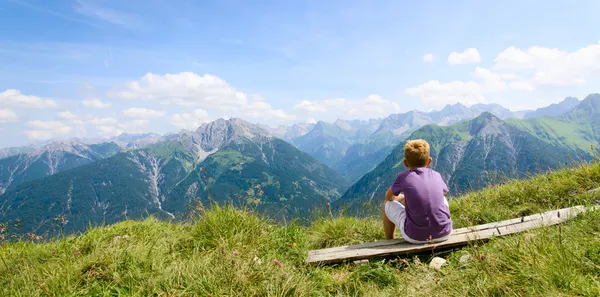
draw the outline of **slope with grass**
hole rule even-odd
[[[565,146],[577,151],[581,154],[589,153],[594,148],[600,148],[600,94],[590,94],[575,107],[570,111],[560,116],[554,117],[543,117],[525,120],[509,120],[510,123],[535,135],[539,138],[553,145],[560,146]]]
[[[128,221],[110,226],[94,228],[79,236],[70,236],[46,242],[35,238],[0,245],[0,296],[61,296],[66,295],[113,296],[403,296],[598,296],[600,289],[600,211],[585,213],[564,224],[493,239],[486,243],[475,243],[464,248],[424,254],[403,258],[375,259],[366,265],[343,264],[331,266],[311,266],[304,263],[309,249],[370,242],[384,238],[379,217],[359,219],[335,215],[318,218],[309,226],[303,227],[296,223],[276,224],[249,211],[217,207],[197,212],[196,220],[183,224],[166,223],[152,218],[141,221]],[[600,184],[600,163],[591,163],[532,177],[527,180],[517,180],[478,192],[469,193],[449,202],[455,228],[496,221],[568,206],[594,204],[600,197],[600,192],[585,193]],[[439,271],[429,269],[427,264],[434,255],[449,260]],[[12,225],[0,228],[2,236],[10,236]]]

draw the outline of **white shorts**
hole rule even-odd
[[[405,206],[401,203],[397,201],[386,201],[384,209],[385,209],[385,213],[389,220],[399,229],[403,239],[410,243],[419,244],[439,242],[447,240],[450,236],[450,234],[443,237],[437,238],[430,241],[428,240],[424,241],[414,240],[406,236],[404,226],[405,228],[406,215]],[[447,206],[448,204],[446,197],[444,197],[444,202]]]

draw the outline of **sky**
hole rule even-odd
[[[0,147],[17,146],[37,141],[75,137],[109,137],[124,133],[163,133],[194,129],[202,123],[220,118],[238,117],[252,122],[273,126],[323,120],[376,118],[416,109],[424,111],[437,110],[448,104],[498,103],[512,110],[534,109],[573,96],[583,99],[587,94],[600,92],[600,18],[600,1],[427,1],[370,1],[348,0],[309,1],[73,0],[0,0]]]

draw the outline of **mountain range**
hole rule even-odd
[[[276,138],[257,126],[238,119],[220,120],[204,124],[195,131],[186,131],[166,137],[161,141],[141,149],[122,152],[107,158],[44,178],[22,184],[14,190],[10,189],[0,196],[0,216],[7,220],[21,220],[22,232],[51,233],[57,231],[54,219],[64,215],[68,223],[60,229],[65,232],[82,231],[86,226],[100,222],[111,223],[128,218],[139,218],[149,214],[168,219],[182,219],[190,207],[201,205],[207,206],[215,202],[249,206],[277,218],[290,218],[309,214],[311,210],[339,197],[349,184],[342,176],[286,142]]]
[[[90,145],[75,141],[60,141],[51,143],[33,151],[26,153],[19,153],[0,160],[0,196],[6,191],[15,188],[23,182],[34,180],[66,170],[97,161],[111,156],[121,151],[121,149],[117,144],[110,142]]]
[[[513,119],[503,120],[488,112],[484,112],[475,119],[461,122],[448,126],[428,125],[412,133],[409,139],[424,139],[429,142],[433,161],[431,167],[440,172],[450,189],[450,195],[456,195],[469,190],[481,188],[507,178],[521,178],[529,174],[545,170],[559,168],[574,161],[591,159],[598,149],[600,142],[600,94],[593,94],[588,96],[576,107],[566,113],[556,117],[544,117],[525,120]],[[404,141],[396,146],[388,156],[377,167],[351,186],[340,199],[335,202],[335,207],[359,208],[364,202],[379,202],[399,172],[406,170],[403,164],[404,154]]]
[[[472,119],[484,112],[488,112],[502,119],[519,119],[526,118],[530,119],[545,116],[557,116],[572,110],[579,102],[577,98],[569,97],[562,102],[532,111],[522,111],[514,112],[497,104],[476,104],[468,107],[460,103],[449,105],[438,111],[427,112],[413,111],[398,114],[394,114],[382,119],[374,119],[363,121],[356,120],[350,121],[338,120],[333,123],[319,122],[315,124],[299,124],[288,127],[280,127],[270,130],[273,134],[292,143],[301,150],[310,154],[318,160],[329,166],[348,178],[352,181],[356,181],[366,173],[375,168],[392,150],[396,144],[408,138],[413,132],[422,127],[431,124],[445,126],[462,121]]]
[[[591,94],[574,107],[572,98],[551,107],[516,114],[498,105],[448,105],[442,110],[428,113],[413,111],[380,119],[322,122],[270,129],[238,119],[220,120],[204,124],[194,131],[186,131],[162,136],[154,134],[124,135],[106,140],[76,140],[45,143],[23,148],[11,148],[12,155],[0,160],[0,216],[2,221],[19,221],[23,232],[51,234],[84,230],[89,224],[108,223],[151,215],[167,219],[183,219],[191,209],[205,207],[212,203],[229,203],[239,206],[246,206],[277,219],[305,217],[328,203],[338,207],[349,205],[357,207],[368,201],[378,201],[399,171],[404,170],[402,163],[404,139],[423,138],[430,142],[434,159],[433,168],[441,172],[454,194],[484,186],[503,177],[523,177],[529,172],[560,167],[570,160],[591,158],[590,147],[600,142],[600,94]],[[532,113],[554,115],[541,117],[527,116]],[[57,218],[68,223],[63,226],[56,226]]]

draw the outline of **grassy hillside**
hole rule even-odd
[[[90,230],[84,234],[47,242],[33,238],[0,245],[0,296],[323,296],[597,296],[600,291],[600,211],[589,212],[564,224],[501,238],[455,250],[404,258],[374,260],[365,265],[346,264],[320,267],[307,266],[304,262],[307,250],[383,239],[379,217],[360,219],[338,216],[322,216],[309,226],[301,226],[295,223],[276,225],[250,212],[226,207],[206,210],[198,207],[196,222],[187,224],[171,224],[152,219],[141,221],[127,221],[114,225]],[[578,204],[593,205],[600,199],[600,192],[584,193],[589,189],[600,186],[600,163],[592,163],[537,176],[525,181],[513,181],[468,194],[451,201],[451,211],[456,228],[499,220]],[[433,255],[445,258],[449,261],[439,272],[429,269],[427,264]],[[2,236],[9,238],[14,225],[0,227]],[[461,264],[460,257],[470,255],[469,260]]]

